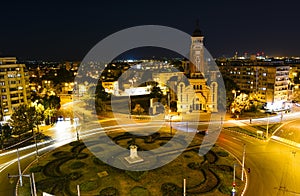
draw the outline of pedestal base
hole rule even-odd
[[[129,164],[133,164],[142,162],[145,160],[143,158],[136,156],[138,157],[133,157],[127,156],[129,157],[124,157],[124,158]]]

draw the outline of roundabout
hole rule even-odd
[[[180,140],[176,140],[171,144],[167,142],[173,138],[163,130],[148,136],[134,136],[127,132],[118,131],[113,133],[107,134],[111,139],[111,143],[106,143],[104,148],[98,144],[101,138],[95,138],[94,142],[90,139],[89,148],[86,147],[86,143],[79,141],[75,141],[65,145],[52,151],[36,162],[25,172],[35,174],[36,185],[38,193],[46,192],[56,195],[77,195],[77,185],[79,185],[81,194],[84,195],[182,195],[183,191],[183,182],[186,178],[186,191],[188,195],[226,195],[231,194],[233,170],[233,166],[237,161],[225,151],[216,145],[205,156],[199,156],[199,147],[203,139],[202,135],[196,134],[192,141],[188,146],[177,158],[161,167],[152,170],[144,171],[139,171],[125,170],[113,167],[99,159],[92,153],[97,152],[100,153],[113,145],[117,144],[123,148],[129,149],[133,144],[137,146],[137,155],[145,159],[139,163],[128,164],[125,159],[130,154],[113,154],[108,161],[118,162],[118,164],[124,164],[130,167],[137,167],[141,164],[154,164],[168,160],[168,156],[172,156],[173,151],[165,152],[152,161],[149,157],[142,157],[142,152],[157,148],[166,145],[175,145],[172,149],[176,148],[180,149],[182,145],[186,145]],[[244,187],[244,183],[240,180],[241,171],[236,171],[236,183],[238,193],[241,193]],[[30,192],[29,183],[26,183],[27,187],[19,187],[19,195],[29,195]]]

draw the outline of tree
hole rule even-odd
[[[46,120],[46,124],[54,123],[49,119],[55,115],[60,108],[61,107],[60,102],[60,97],[59,97],[55,95],[49,95],[51,96],[46,95],[46,96],[42,98],[42,102],[41,102],[44,107],[45,111],[44,110],[44,115]]]
[[[93,93],[92,94],[94,93],[95,94],[95,98],[98,99],[102,99],[100,100],[105,101],[109,99],[110,97],[110,96],[105,90],[102,85],[102,82],[99,82],[96,87],[91,87],[90,86],[89,91],[93,91],[89,93]]]
[[[10,124],[12,127],[12,134],[14,135],[18,135],[19,139],[20,142],[20,139],[21,135],[28,132],[28,131],[32,131],[32,134],[34,134],[34,128],[38,126],[41,122],[43,119],[43,114],[39,111],[33,106],[31,106],[23,104],[16,108],[16,109],[12,115],[11,114],[11,119],[9,120]]]
[[[141,115],[144,111],[144,110],[141,106],[140,104],[136,104],[133,110],[131,111],[135,114]]]
[[[226,108],[229,109],[234,100],[235,97],[234,96],[232,92],[235,91],[233,92],[238,92],[239,90],[239,88],[237,84],[230,78],[226,76],[223,77],[223,78],[226,91]],[[222,95],[223,93],[224,92],[219,92],[219,95]]]
[[[240,95],[236,97],[236,100],[235,98],[231,105],[231,112],[234,114],[241,114],[245,111],[249,110],[251,107],[251,103],[248,95],[244,93],[241,93]]]
[[[9,139],[11,136],[11,127],[7,124],[3,124],[5,125],[0,124],[1,141],[1,147],[3,151],[5,140]]]
[[[163,96],[163,93],[161,89],[157,84],[157,83],[151,88],[150,97],[151,98],[158,98],[159,102]]]

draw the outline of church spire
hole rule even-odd
[[[203,37],[203,35],[200,29],[199,24],[199,19],[197,19],[196,22],[196,27],[192,35],[192,37]]]

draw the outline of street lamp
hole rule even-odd
[[[75,126],[77,141],[81,140],[80,139],[79,136],[78,127],[78,123],[79,119],[77,117],[73,120],[75,120]]]
[[[267,122],[266,135],[266,140],[268,140],[268,136],[269,122],[269,114],[267,114]]]
[[[232,187],[233,185],[232,192],[232,196],[234,196],[236,192],[235,188],[236,184],[235,177],[235,171],[236,163],[234,163],[233,168],[233,182]]]
[[[2,124],[0,124],[1,134],[1,148],[3,151],[4,147],[3,134]]]
[[[172,123],[172,117],[174,116],[170,115],[169,115],[170,129],[170,133],[172,136],[172,126],[171,121]]]
[[[15,178],[24,177],[28,177],[30,180],[30,187],[31,195],[33,196],[37,196],[36,185],[35,187],[34,173],[30,174],[32,175],[28,174],[21,174],[21,176],[19,175],[12,175],[8,174],[8,178]],[[20,183],[21,185],[21,180]]]
[[[246,144],[244,144],[243,153],[242,166],[242,171],[241,180],[244,181],[244,170],[245,160],[245,156]]]
[[[36,152],[36,156],[37,162],[39,157],[38,149],[37,140],[36,139],[36,135],[35,131],[33,131],[34,135],[34,139]]]

